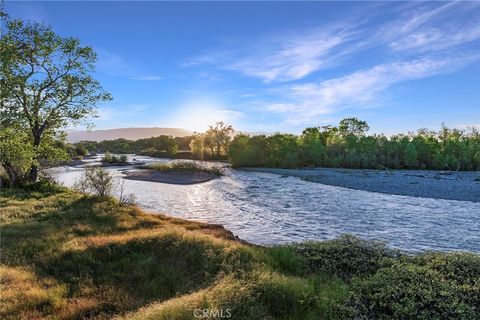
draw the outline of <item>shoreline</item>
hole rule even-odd
[[[480,172],[475,171],[461,172],[441,171],[419,170],[388,170],[323,168],[282,169],[278,168],[240,168],[240,170],[275,174],[282,176],[291,176],[299,178],[305,181],[333,186],[380,193],[406,196],[461,201],[480,202]]]

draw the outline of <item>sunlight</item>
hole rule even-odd
[[[208,129],[208,127],[216,122],[221,121],[235,125],[236,120],[242,116],[242,112],[227,109],[217,100],[213,99],[195,98],[176,109],[174,113],[167,119],[164,121],[171,127],[185,128],[193,131],[202,132]]]

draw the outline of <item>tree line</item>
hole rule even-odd
[[[424,169],[447,170],[480,170],[480,132],[473,127],[465,130],[447,128],[444,124],[439,131],[434,131],[423,129],[405,134],[399,134],[388,137],[382,134],[366,135],[369,128],[367,122],[352,118],[341,120],[338,126],[327,126],[306,128],[301,135],[281,134],[251,136],[243,134],[236,135],[230,143],[228,154],[230,161],[234,167],[248,166],[253,167],[279,167],[288,168],[314,166],[319,167],[381,169]]]
[[[124,139],[110,140],[98,142],[87,141],[78,143],[70,148],[76,150],[88,150],[96,152],[133,153],[153,156],[207,160],[227,159],[235,167],[279,167],[283,168],[306,167],[321,167],[371,169],[423,169],[446,170],[480,170],[480,132],[473,127],[465,130],[453,129],[443,125],[439,131],[422,129],[406,134],[399,134],[388,137],[382,134],[367,135],[369,124],[356,118],[345,118],[336,126],[307,127],[300,135],[278,133],[270,135],[259,135],[235,134],[232,126],[220,122],[211,127],[204,133],[195,133],[191,136],[182,137],[160,136],[133,141]]]

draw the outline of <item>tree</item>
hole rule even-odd
[[[222,122],[217,122],[214,126],[210,126],[206,133],[207,137],[211,138],[211,144],[215,150],[217,158],[220,158],[222,152],[228,153],[228,147],[232,138],[232,135],[234,131],[233,127]]]
[[[305,164],[311,164],[317,166],[322,164],[325,151],[325,147],[322,141],[320,136],[320,132],[318,128],[308,128],[303,131],[300,137],[300,143],[302,150],[302,154]]]
[[[202,134],[195,132],[194,131],[192,139],[189,145],[192,153],[196,159],[204,160],[204,138]]]
[[[36,181],[38,176],[38,163],[41,148],[47,134],[54,135],[56,131],[69,124],[77,124],[88,117],[95,115],[96,105],[102,101],[109,101],[111,97],[90,74],[94,71],[94,64],[96,60],[96,54],[91,47],[81,45],[79,40],[75,38],[63,38],[53,32],[50,27],[39,23],[28,23],[18,20],[11,20],[6,15],[2,19],[7,30],[1,35],[0,44],[1,76],[0,81],[0,126],[9,128],[15,124],[28,133],[34,154],[27,180]]]
[[[364,136],[367,131],[369,130],[369,127],[366,121],[362,121],[354,117],[350,118],[346,118],[340,121],[338,129],[343,134],[341,135],[345,135]]]
[[[23,181],[24,177],[22,173],[29,169],[33,165],[34,157],[34,153],[30,141],[30,137],[23,131],[10,126],[9,128],[2,128],[0,131],[0,162],[6,173],[9,179],[10,184],[13,185],[19,184]]]

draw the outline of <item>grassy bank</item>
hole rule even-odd
[[[136,207],[118,205],[115,201],[89,197],[61,188],[33,188],[29,191],[10,189],[0,191],[2,255],[0,269],[1,280],[0,319],[40,319],[44,318],[75,319],[91,318],[96,319],[195,319],[194,309],[229,310],[232,319],[329,319],[350,318],[431,319],[435,318],[474,319],[479,315],[480,287],[480,257],[471,253],[429,254],[412,257],[404,256],[381,245],[347,236],[335,240],[265,248],[239,242],[231,233],[221,227],[186,221],[165,216],[145,214]]]

